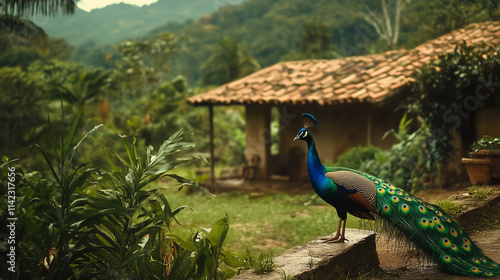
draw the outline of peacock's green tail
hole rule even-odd
[[[304,140],[308,146],[308,157],[307,161],[309,177],[313,188],[320,197],[335,208],[340,220],[336,236],[328,240],[332,242],[343,242],[345,238],[345,222],[347,218],[347,213],[365,219],[379,219],[401,233],[420,250],[427,254],[431,259],[450,272],[470,276],[500,276],[500,265],[484,255],[474,242],[470,239],[463,229],[440,208],[424,202],[415,196],[384,181],[373,176],[360,171],[341,167],[326,167],[321,164],[312,135],[308,130],[309,127],[318,127],[318,122],[312,115],[307,113],[303,115],[305,123],[304,128],[300,129],[294,140]]]
[[[463,229],[439,207],[422,201],[417,197],[382,180],[362,172],[351,170],[371,180],[376,187],[376,199],[375,208],[379,216],[391,225],[399,230],[419,249],[423,251],[442,267],[450,272],[470,276],[500,276],[500,265],[487,257],[469,237]],[[339,169],[348,170],[343,168]]]

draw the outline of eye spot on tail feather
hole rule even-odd
[[[479,273],[480,272],[478,268],[474,267],[473,268],[472,266],[471,271],[475,273]]]
[[[450,263],[452,260],[450,256],[446,255],[444,255],[443,258],[444,261],[448,263]]]
[[[420,225],[424,226],[422,227],[427,227],[429,226],[429,222],[426,218],[422,218],[420,221]]]
[[[408,205],[407,204],[403,204],[401,205],[401,209],[404,213],[408,213],[410,209]]]
[[[438,223],[437,228],[440,232],[444,232],[445,230],[444,225],[443,227],[440,223],[439,225]]]
[[[449,239],[447,238],[443,238],[441,241],[442,245],[444,245],[446,247],[450,247],[451,245],[451,243]]]

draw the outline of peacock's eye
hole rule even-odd
[[[309,132],[305,131],[303,133],[303,137],[302,135],[303,138],[307,137],[308,133]]]

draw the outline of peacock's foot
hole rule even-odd
[[[335,238],[335,237],[333,238],[324,238],[325,242],[332,243],[342,243],[346,241],[349,241],[343,237],[339,237]]]
[[[324,237],[320,239],[323,240],[324,240],[324,242],[334,243],[338,243],[346,241],[348,241],[348,240],[338,234],[333,237],[331,238]]]

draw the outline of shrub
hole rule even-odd
[[[341,166],[358,170],[362,170],[363,164],[367,161],[371,160],[375,160],[377,156],[383,152],[381,148],[374,146],[365,146],[355,147],[351,148],[337,158],[335,165]]]
[[[411,84],[412,92],[406,105],[406,111],[418,114],[430,128],[434,137],[428,138],[428,143],[437,153],[437,158],[446,158],[452,150],[452,131],[456,130],[468,136],[467,126],[461,124],[470,122],[475,111],[483,107],[499,107],[498,84],[500,69],[500,53],[497,45],[484,45],[479,47],[467,46],[465,42],[456,46],[452,52],[440,55],[433,63],[425,65],[415,73],[414,80]],[[478,105],[469,106],[471,100]]]
[[[177,181],[180,187],[191,187],[200,188],[197,184],[172,172],[175,167],[188,163],[197,158],[184,156],[185,150],[194,147],[194,143],[183,141],[184,134],[181,130],[175,133],[160,146],[157,152],[150,146],[143,151],[137,148],[135,137],[119,136],[125,151],[125,156],[101,145],[108,163],[107,168],[93,168],[91,162],[83,163],[78,162],[77,152],[82,142],[102,126],[96,126],[76,142],[76,137],[83,115],[81,110],[68,133],[55,136],[49,119],[49,128],[53,151],[49,154],[42,146],[34,145],[43,155],[51,174],[47,179],[33,178],[31,173],[23,175],[27,185],[22,197],[19,201],[20,213],[31,212],[32,217],[23,223],[27,226],[32,226],[33,233],[20,236],[20,258],[17,269],[17,279],[29,279],[40,277],[55,279],[220,279],[232,276],[238,272],[237,268],[223,270],[219,268],[225,258],[230,258],[230,253],[222,254],[222,247],[229,227],[227,215],[218,221],[208,230],[200,230],[190,239],[186,240],[176,235],[171,226],[176,221],[176,215],[189,206],[182,206],[172,209],[167,198],[162,192],[162,188],[150,188],[149,183],[166,177]],[[45,186],[49,196],[36,195]],[[31,205],[23,201],[38,201],[43,208],[36,204]]]
[[[420,127],[412,133],[408,132],[412,120],[407,120],[406,113],[400,121],[398,130],[389,130],[386,135],[392,134],[398,141],[388,150],[384,150],[374,147],[356,147],[349,150],[340,157],[336,164],[360,170],[378,177],[387,181],[403,189],[410,191],[415,191],[426,188],[432,184],[436,187],[441,185],[439,171],[441,168],[441,163],[433,158],[433,149],[428,144],[428,140],[430,136],[429,128],[425,126]]]

